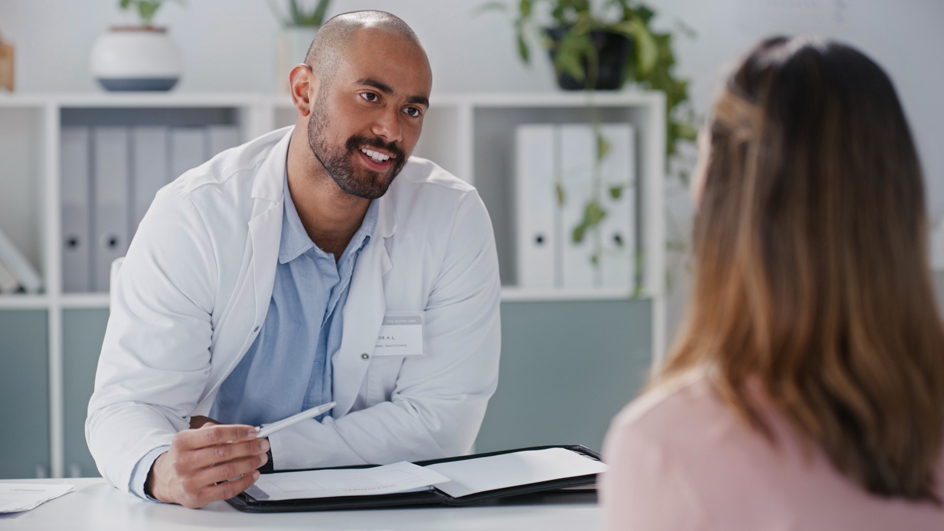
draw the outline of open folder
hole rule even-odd
[[[505,497],[544,492],[595,484],[597,474],[607,470],[598,454],[582,446],[544,446],[410,463],[404,462],[381,466],[373,465],[276,472],[262,475],[256,483],[244,492],[226,501],[241,511],[264,512],[343,510],[431,505],[461,506]]]

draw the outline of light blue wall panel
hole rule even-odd
[[[599,451],[611,418],[637,394],[649,370],[651,357],[651,303],[647,300],[517,303],[502,303],[502,354],[498,388],[490,403],[476,443],[476,451],[483,452],[530,446],[556,444],[581,444]]]
[[[93,390],[95,373],[107,322],[109,311],[104,309],[63,310],[64,426],[64,474],[69,477],[97,477],[99,474],[87,446],[84,431],[88,403]]]
[[[47,311],[43,310],[0,310],[0,405],[0,424],[5,432],[0,438],[0,479],[29,478],[49,474],[49,412]]]

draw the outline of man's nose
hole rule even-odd
[[[371,131],[376,135],[383,138],[388,142],[397,142],[402,140],[402,127],[400,121],[400,114],[399,109],[393,108],[385,108],[377,118],[372,126]]]

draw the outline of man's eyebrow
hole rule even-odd
[[[364,78],[356,81],[355,84],[371,86],[387,95],[391,95],[395,92],[389,85],[377,80],[369,78]],[[429,101],[427,97],[419,95],[407,97],[407,103],[420,104],[429,107]]]

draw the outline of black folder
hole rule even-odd
[[[460,497],[453,497],[433,487],[423,491],[376,495],[284,500],[260,500],[245,492],[225,501],[238,510],[248,512],[289,512],[391,508],[418,506],[463,506],[529,494],[558,492],[562,489],[571,489],[595,485],[597,474],[590,474],[547,481],[476,493]],[[581,445],[553,445],[533,447],[415,462],[414,464],[421,466],[480,458],[518,452],[556,448],[563,448],[599,461],[602,459],[599,454]],[[335,469],[371,468],[380,465],[360,465],[347,467],[331,467]],[[301,470],[281,470],[277,472],[293,472]],[[593,489],[580,489],[584,492]]]

